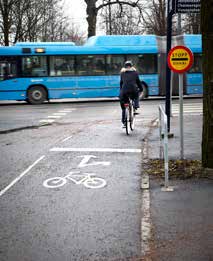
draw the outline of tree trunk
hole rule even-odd
[[[97,14],[97,9],[95,3],[96,5],[96,1],[92,0],[85,0],[85,1],[87,5],[86,11],[87,13],[88,30],[88,37],[90,37],[96,35],[96,30]]]
[[[203,127],[202,148],[202,167],[207,168],[213,169],[213,47],[213,19],[212,21],[213,13],[213,0],[202,0],[201,9],[201,23],[202,33],[203,55],[203,75],[204,79],[203,96]]]
[[[9,46],[9,27],[10,29],[9,23],[9,19],[8,14],[5,14],[4,18],[3,19],[4,33],[4,44],[5,46]]]

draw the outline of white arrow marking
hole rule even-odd
[[[97,158],[96,156],[90,155],[82,155],[84,156],[80,156],[78,157],[83,157],[82,161],[79,163],[78,167],[80,168],[88,166],[94,166],[99,165],[108,166],[112,163],[111,162],[99,161],[95,161],[88,163],[88,161],[92,158]]]

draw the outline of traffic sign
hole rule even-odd
[[[201,0],[175,0],[175,13],[200,13],[201,5]]]
[[[193,54],[190,49],[184,46],[176,46],[170,50],[167,59],[168,65],[171,70],[178,73],[183,73],[189,70],[191,67],[193,63]]]

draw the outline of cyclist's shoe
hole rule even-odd
[[[122,121],[122,128],[126,128],[126,126],[125,122]]]
[[[134,115],[138,115],[139,113],[138,111],[137,113],[137,108],[135,108],[134,111]]]

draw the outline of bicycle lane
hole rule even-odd
[[[140,195],[140,171],[141,157],[139,140],[143,131],[138,125],[138,130],[130,137],[125,136],[114,123],[109,121],[95,126],[90,126],[86,131],[79,134],[74,139],[70,139],[57,147],[53,147],[22,181],[17,184],[0,199],[4,215],[3,238],[1,245],[1,260],[102,260],[134,258],[140,256]],[[81,174],[92,173],[106,181],[106,186],[102,188],[88,189],[82,184],[77,184],[68,178],[64,185],[56,188],[49,188],[43,184],[47,179],[67,176],[71,172],[77,172]],[[8,206],[8,196],[11,202]],[[95,141],[90,137],[95,137]]]

